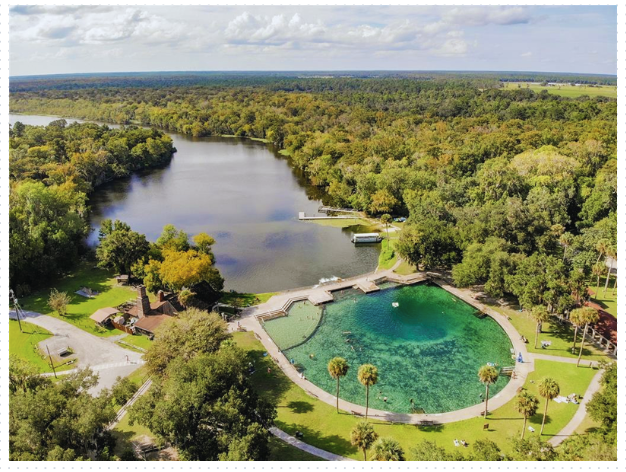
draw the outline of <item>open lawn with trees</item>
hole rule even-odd
[[[238,345],[247,351],[255,363],[256,372],[250,379],[261,395],[278,401],[276,425],[293,436],[297,430],[304,433],[303,441],[325,450],[356,459],[362,459],[362,452],[350,443],[350,432],[360,418],[345,412],[337,413],[334,407],[312,397],[289,380],[268,357],[263,357],[264,348],[252,333],[235,333],[234,338]],[[469,445],[465,453],[472,452],[472,446],[478,439],[489,439],[497,443],[503,452],[511,452],[512,445],[509,439],[520,435],[524,418],[514,409],[513,401],[489,414],[486,421],[482,417],[438,426],[417,427],[413,425],[389,424],[372,418],[368,419],[381,437],[394,437],[406,451],[425,438],[450,451],[458,450],[453,443],[454,439],[464,439]],[[536,361],[536,370],[528,378],[524,388],[539,398],[537,387],[539,381],[545,377],[551,377],[557,381],[565,395],[572,393],[583,394],[597,370],[583,367],[577,369],[575,365],[548,361]],[[552,403],[549,408],[543,439],[547,440],[562,429],[574,415],[577,407],[572,404]],[[536,429],[536,433],[526,433],[537,435],[543,418],[543,409],[529,419],[527,423]],[[482,430],[485,423],[490,425],[489,430]],[[267,374],[267,367],[271,367],[271,374]],[[540,406],[544,406],[541,399]]]
[[[48,288],[39,290],[26,297],[20,299],[20,306],[27,311],[32,311],[55,317],[72,324],[94,335],[105,337],[122,334],[118,330],[98,327],[89,317],[97,310],[104,307],[115,307],[125,302],[136,299],[136,292],[129,287],[117,285],[112,272],[94,267],[94,263],[82,262],[73,273],[57,281],[53,287],[60,292],[66,292],[71,300],[67,307],[67,312],[66,316],[61,316],[47,304],[52,289]],[[75,294],[81,287],[87,287],[99,294],[94,297],[90,298]]]

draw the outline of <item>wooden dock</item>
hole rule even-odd
[[[378,291],[381,289],[374,282],[367,280],[361,280],[354,286],[359,289],[365,293],[369,293]]]
[[[333,295],[327,291],[321,290],[319,291],[314,291],[308,295],[308,299],[312,304],[317,305],[334,301]]]
[[[305,212],[299,212],[298,220],[319,220],[340,219],[356,219],[359,217],[357,216],[326,216],[328,215],[322,216],[306,216]]]

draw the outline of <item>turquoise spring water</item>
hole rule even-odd
[[[440,413],[464,408],[481,402],[485,387],[478,381],[477,372],[480,367],[491,362],[503,367],[514,365],[510,352],[511,342],[500,326],[489,317],[480,318],[474,308],[437,286],[425,284],[392,288],[366,295],[354,289],[334,293],[335,302],[328,304],[322,309],[301,301],[291,306],[288,316],[268,321],[263,326],[289,359],[293,360],[311,382],[334,395],[336,383],[328,374],[327,365],[330,359],[336,356],[345,357],[350,367],[348,375],[341,380],[340,398],[356,404],[365,405],[365,388],[358,382],[357,373],[359,365],[370,363],[378,367],[379,377],[378,383],[370,389],[370,407],[390,411],[405,413],[412,413],[411,398],[418,412],[421,408],[427,413]],[[500,377],[497,383],[490,388],[490,397],[495,395],[508,383],[509,377]],[[391,306],[396,301],[399,307]]]

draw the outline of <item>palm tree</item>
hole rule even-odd
[[[557,382],[551,378],[545,378],[539,382],[538,387],[539,394],[546,399],[540,435],[543,435],[544,426],[548,408],[549,401],[557,397],[560,393],[560,388]]]
[[[521,439],[524,439],[525,429],[526,429],[527,419],[535,414],[537,410],[538,406],[538,401],[536,397],[528,392],[529,391],[523,390],[515,399],[515,409],[523,416],[524,420],[523,428],[522,430]]]
[[[559,238],[559,242],[563,247],[563,260],[564,262],[566,258],[567,248],[572,244],[573,240],[573,236],[570,232],[566,232],[562,234],[561,234]]]
[[[361,449],[364,455],[364,461],[367,460],[366,452],[378,438],[378,434],[374,430],[372,425],[364,420],[357,423],[351,431],[351,444]]]
[[[610,244],[608,240],[604,239],[602,239],[597,242],[596,247],[597,252],[598,251],[599,255],[597,261],[598,263],[604,254],[605,255]]]
[[[376,367],[370,364],[361,365],[358,371],[358,379],[360,383],[366,387],[366,411],[365,418],[367,419],[368,414],[369,400],[369,387],[375,385],[378,380],[378,372]]]
[[[605,268],[605,264],[601,262],[598,262],[592,266],[592,272],[597,278],[597,284],[596,288],[595,297],[597,300],[599,297],[599,288],[600,278],[604,273]]]
[[[580,309],[580,321],[582,325],[584,322],[584,329],[581,343],[580,350],[577,362],[577,366],[578,368],[581,359],[584,345],[585,341],[586,332],[589,324],[594,324],[599,320],[599,316],[598,311],[590,307],[585,307]]]
[[[536,330],[534,348],[537,349],[538,334],[541,332],[541,327],[542,323],[549,321],[550,316],[545,306],[541,305],[537,305],[532,308],[531,312],[531,316],[533,317],[536,322]]]
[[[372,459],[376,461],[404,461],[405,459],[403,450],[399,443],[394,438],[380,438],[374,445]]]
[[[498,377],[498,373],[496,369],[492,366],[487,365],[480,368],[478,372],[478,376],[481,383],[483,383],[486,387],[486,394],[485,405],[484,418],[486,419],[488,411],[489,387],[496,382]]]
[[[346,376],[349,368],[347,361],[343,358],[339,357],[335,357],[329,361],[328,367],[328,371],[332,378],[336,379],[337,384],[336,387],[336,407],[338,413],[339,411],[338,404],[339,400],[340,378]]]
[[[584,324],[583,318],[584,318],[583,312],[584,308],[579,308],[571,311],[569,319],[572,324],[574,325],[575,329],[573,344],[572,349],[572,353],[574,353],[576,345],[577,335],[578,330],[581,325]]]
[[[617,249],[612,246],[607,249],[606,256],[607,254],[607,259],[610,258],[610,264],[607,273],[606,281],[603,296],[605,296],[608,285],[613,267],[613,263],[615,260],[617,256]]]
[[[385,225],[387,236],[387,244],[389,248],[389,239],[388,228],[389,224],[392,220],[392,219],[391,215],[387,214],[383,214],[380,219],[383,224]]]

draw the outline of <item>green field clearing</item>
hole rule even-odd
[[[345,412],[337,413],[334,407],[312,397],[289,380],[280,369],[276,368],[269,357],[263,357],[264,348],[251,332],[234,334],[239,346],[248,351],[257,368],[252,380],[259,393],[278,402],[277,426],[291,435],[300,430],[304,433],[303,441],[325,450],[348,457],[360,459],[362,455],[350,443],[350,430],[357,421],[356,417]],[[415,443],[423,439],[435,440],[437,444],[454,451],[454,439],[464,439],[470,446],[477,439],[487,438],[497,443],[505,453],[510,450],[509,438],[520,434],[523,421],[520,415],[514,409],[512,401],[490,414],[486,422],[490,424],[489,430],[483,431],[483,417],[432,427],[418,427],[413,425],[393,424],[372,420],[379,435],[383,437],[391,436],[398,440],[407,453]],[[537,394],[537,381],[547,376],[554,378],[559,384],[564,394],[584,393],[597,370],[586,368],[578,368],[574,365],[548,361],[536,361],[536,370],[528,378],[525,386],[532,394]],[[545,440],[561,430],[573,416],[577,407],[572,404],[559,404],[552,402],[549,408],[544,435]],[[528,424],[538,430],[543,416],[539,413],[528,420]],[[267,367],[274,367],[271,374],[267,374]],[[543,411],[543,400],[540,400],[540,412]]]
[[[504,88],[507,89],[528,88],[538,93],[543,90],[546,90],[552,94],[570,98],[574,98],[586,95],[591,97],[602,96],[613,98],[617,98],[617,91],[616,86],[600,86],[596,87],[563,85],[551,86],[543,86],[539,84],[511,82],[504,83]]]
[[[98,327],[89,317],[97,310],[104,307],[115,307],[125,302],[136,298],[136,292],[126,286],[117,286],[111,272],[97,268],[87,263],[79,265],[74,273],[65,277],[57,282],[50,288],[40,290],[20,300],[20,304],[24,310],[37,312],[58,318],[70,323],[92,334],[103,337],[119,335],[120,331],[113,328],[107,329]],[[51,310],[47,303],[52,287],[62,292],[66,292],[71,299],[68,309],[67,316],[60,316]],[[85,285],[99,294],[93,298],[87,298],[74,293]]]

